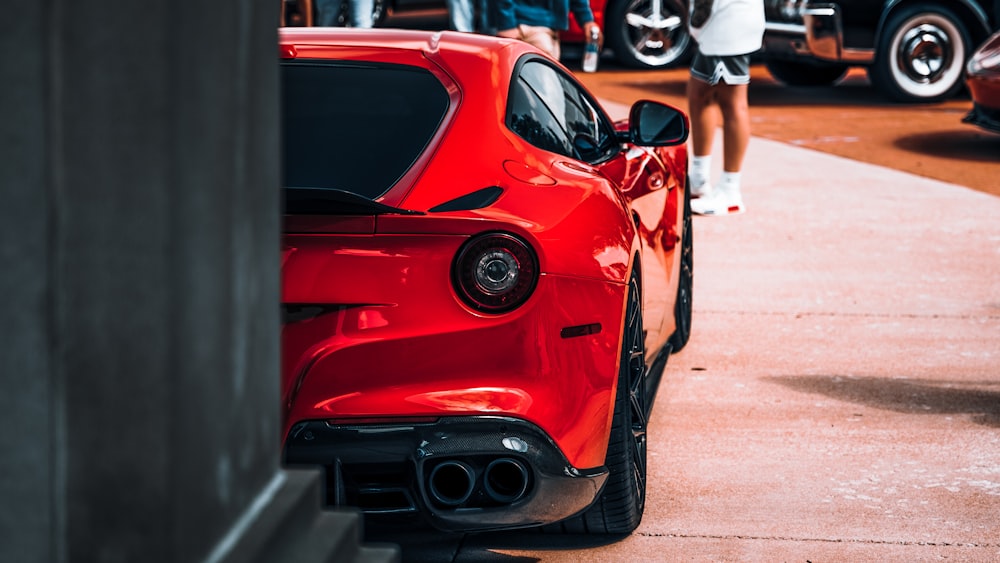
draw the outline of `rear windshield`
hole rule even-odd
[[[443,85],[428,71],[410,66],[329,61],[285,61],[282,66],[283,109],[284,181],[285,187],[313,187],[341,189],[373,200],[386,193],[410,168],[427,146],[447,111],[450,97]]]

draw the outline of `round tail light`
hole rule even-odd
[[[468,305],[478,311],[490,313],[501,313],[509,311],[524,303],[535,288],[538,278],[538,268],[536,255],[524,241],[512,235],[503,233],[490,233],[471,239],[460,250],[453,265],[453,281],[459,296]]]

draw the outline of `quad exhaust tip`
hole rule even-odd
[[[484,477],[484,487],[488,496],[494,501],[505,504],[512,503],[519,499],[525,494],[528,484],[528,472],[524,464],[517,460],[510,458],[500,458],[489,463],[486,469]]]
[[[458,506],[466,502],[470,497],[473,491],[475,482],[475,474],[471,467],[464,462],[452,460],[443,462],[434,467],[429,476],[429,491],[435,500],[446,506]]]

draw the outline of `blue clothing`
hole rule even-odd
[[[449,13],[449,23],[450,29],[465,32],[477,32],[492,35],[495,31],[490,22],[488,0],[446,0]]]
[[[366,28],[373,27],[374,0],[348,0],[346,3],[350,11],[348,23],[351,27]],[[340,19],[343,0],[316,0],[316,26],[330,27],[341,25]]]
[[[532,26],[546,27],[555,30],[566,30],[569,26],[569,13],[573,14],[577,22],[581,27],[587,23],[595,20],[588,0],[496,0],[496,29],[501,30],[513,29],[522,24]]]

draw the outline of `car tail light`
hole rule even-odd
[[[490,233],[471,239],[460,249],[453,266],[453,282],[460,298],[472,308],[485,313],[502,313],[512,310],[525,302],[534,290],[538,279],[537,257],[530,247],[520,239],[512,235],[503,233]]]

